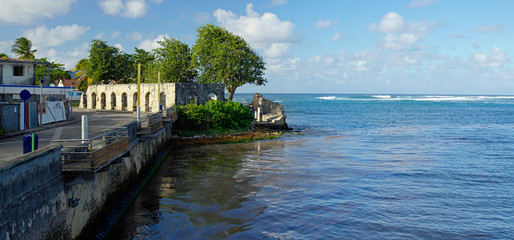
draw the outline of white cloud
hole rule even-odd
[[[489,33],[500,32],[504,30],[504,26],[498,25],[490,25],[486,26],[477,26],[475,30],[476,32],[485,33]]]
[[[403,17],[401,17],[398,13],[392,12],[388,12],[387,14],[383,16],[381,20],[378,24],[374,23],[371,24],[368,29],[372,31],[377,31],[385,33],[400,32],[404,30],[404,22]]]
[[[383,46],[388,49],[395,50],[402,50],[410,48],[420,39],[420,36],[412,33],[403,33],[401,34],[388,34],[382,41]]]
[[[143,49],[146,51],[150,51],[155,48],[160,47],[160,43],[159,45],[158,41],[164,41],[164,38],[170,38],[169,35],[166,34],[162,35],[163,34],[159,35],[156,38],[152,39],[146,39],[142,41],[138,47],[139,49]]]
[[[62,15],[67,13],[70,9],[71,5],[78,0],[5,0],[0,2],[0,21],[6,23],[25,24],[29,24],[34,22],[39,19],[46,18],[52,18],[58,15]]]
[[[113,46],[117,48],[122,52],[124,52],[124,48],[123,48],[122,44],[118,43]]]
[[[489,51],[491,51],[489,55],[488,55],[484,53],[476,53],[470,56],[468,60],[472,68],[499,68],[503,67],[505,63],[510,63],[511,61],[503,50],[496,46],[495,46]]]
[[[218,9],[214,12],[214,16],[221,25],[230,31],[242,36],[245,40],[255,48],[263,50],[265,54],[265,57],[279,57],[278,52],[280,52],[282,56],[288,56],[288,49],[292,47],[292,44],[298,42],[299,38],[295,32],[295,26],[292,22],[280,20],[277,15],[268,12],[261,15],[253,10],[253,4],[247,4],[247,16],[238,16],[230,11]]]
[[[134,32],[130,33],[127,34],[127,37],[132,40],[137,41],[139,41],[143,39],[143,37],[136,29]]]
[[[379,24],[373,23],[367,28],[371,31],[386,33],[386,36],[378,43],[384,48],[392,50],[401,50],[410,49],[416,46],[419,41],[423,40],[436,24],[435,22],[405,22],[402,16],[397,13],[389,12],[383,16]]]
[[[124,5],[122,1],[123,0],[105,0],[100,2],[99,3],[100,7],[101,7],[105,14],[112,15],[117,15],[124,9]]]
[[[338,23],[339,21],[337,20],[333,21],[329,19],[325,19],[327,20],[321,20],[316,23],[316,27],[319,28],[323,29],[332,27],[334,25]]]
[[[102,39],[105,34],[105,32],[104,31],[100,31],[102,32],[97,32],[99,33],[95,34],[95,39]]]
[[[89,56],[89,45],[86,41],[77,47],[70,51],[59,51],[53,48],[47,49],[38,49],[37,56],[45,56],[50,61],[64,64],[65,69],[72,70],[74,67],[80,60]]]
[[[434,4],[440,1],[438,0],[414,0],[407,6],[411,8],[416,8],[423,7]]]
[[[102,9],[105,14],[117,16],[121,16],[127,18],[139,18],[143,16],[147,13],[148,9],[148,5],[145,0],[101,0],[99,3],[100,8]],[[149,2],[152,2],[158,4],[162,3],[162,0],[153,0]]]
[[[341,32],[338,32],[334,34],[332,38],[332,41],[337,42],[337,41],[341,41],[346,39],[346,36],[345,35],[340,33]]]
[[[116,31],[111,34],[111,38],[116,38],[121,35],[121,32],[120,31]]]
[[[45,25],[32,29],[24,31],[23,35],[32,41],[34,46],[57,46],[69,41],[77,40],[78,39],[89,30],[89,27],[81,26],[75,24],[69,25],[58,26],[52,29],[48,29]]]
[[[287,0],[272,0],[271,3],[273,5],[280,5],[287,4]]]
[[[12,45],[14,44],[14,41],[0,41],[0,53],[6,53],[4,54],[10,55]]]
[[[144,16],[146,13],[148,8],[144,0],[127,0],[126,5],[125,12],[121,14],[123,17],[130,18],[138,18]]]

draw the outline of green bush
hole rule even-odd
[[[231,101],[223,102],[215,100],[211,100],[204,105],[195,105],[191,104],[184,106],[178,106],[177,109],[178,119],[174,124],[174,129],[181,131],[183,130],[190,131],[194,131],[199,133],[211,130],[215,130],[219,132],[228,131],[235,131],[248,130],[249,127],[254,117],[252,111],[243,105],[243,104]]]
[[[4,135],[5,134],[5,130],[1,125],[0,127],[0,136]]]

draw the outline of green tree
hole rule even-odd
[[[17,58],[24,59],[35,59],[35,55],[33,54],[38,50],[32,49],[32,41],[24,37],[21,37],[16,40],[12,47],[11,51],[19,57]]]
[[[109,46],[105,41],[95,39],[92,40],[89,58],[89,64],[86,71],[91,79],[91,83],[96,84],[105,84],[113,82],[122,83],[129,83],[134,81],[135,72],[134,68],[133,59],[131,55],[123,53],[117,48],[113,46]]]
[[[188,45],[172,38],[165,38],[164,41],[159,41],[160,47],[153,50],[154,61],[150,65],[145,74],[150,77],[153,83],[157,81],[157,71],[161,71],[161,79],[165,82],[193,82],[195,78],[195,71],[191,66],[192,52]]]
[[[228,99],[232,100],[237,87],[247,84],[264,85],[267,81],[264,77],[265,66],[262,59],[246,42],[242,37],[237,36],[225,29],[211,24],[200,26],[196,31],[198,37],[192,49],[193,54],[192,59],[192,67],[198,71],[200,78],[200,82],[209,83],[221,83],[225,85],[229,94]]]
[[[140,49],[136,47],[135,52],[132,56],[133,60],[133,67],[137,78],[137,66],[139,62],[141,65],[142,82],[149,82],[150,77],[148,69],[149,69],[155,58],[151,53],[143,49]]]
[[[60,63],[50,62],[50,65],[48,70],[48,66],[46,66],[46,72],[47,76],[49,70],[50,82],[51,83],[58,84],[59,79],[68,79],[70,76],[70,71],[65,70],[64,66],[65,65]],[[40,85],[39,84],[40,79],[44,77],[45,73],[44,66],[38,65],[36,68],[36,85]],[[39,58],[41,59],[36,59],[37,62],[48,62],[47,58]]]
[[[3,53],[0,53],[0,59],[5,59],[9,58],[7,54]]]
[[[87,70],[89,66],[89,59],[85,58],[79,61],[75,66],[73,70],[73,74],[72,78],[74,78],[76,82],[80,82],[80,84],[77,88],[82,91],[86,91],[88,87],[91,82],[91,78],[87,75]]]

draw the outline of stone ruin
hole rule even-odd
[[[256,93],[255,92],[253,100],[248,106],[254,111],[255,115],[255,123],[254,128],[262,128],[278,130],[291,130],[288,126],[286,122],[286,116],[284,113],[283,105],[269,100],[264,98],[262,94]]]

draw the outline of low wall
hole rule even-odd
[[[51,145],[26,154],[21,157],[4,160],[0,165],[0,239],[67,239],[69,230],[66,226],[66,200],[62,178],[61,169],[61,145]]]
[[[0,239],[10,240],[17,239],[74,239],[78,238],[89,239],[98,223],[106,221],[102,217],[111,214],[112,206],[118,204],[117,200],[126,195],[125,190],[144,174],[158,154],[169,142],[172,136],[172,126],[169,122],[159,131],[151,135],[138,136],[135,130],[136,122],[127,124],[131,141],[131,147],[129,155],[115,160],[98,172],[79,175],[74,173],[62,175],[61,164],[61,153],[62,147],[58,145],[50,145],[19,157],[0,162]]]
[[[112,163],[100,172],[96,172],[93,176],[87,176],[79,177],[75,176],[66,183],[65,190],[67,197],[77,201],[77,205],[73,207],[69,207],[67,212],[66,225],[71,226],[71,238],[85,238],[91,234],[98,223],[104,221],[105,213],[110,213],[112,208],[112,204],[117,204],[116,200],[127,193],[123,192],[131,182],[132,183],[144,172],[147,167],[155,158],[159,150],[166,146],[172,135],[171,124],[167,124],[165,127],[155,134],[144,137],[139,137],[132,141],[131,145],[130,156],[121,158]]]

